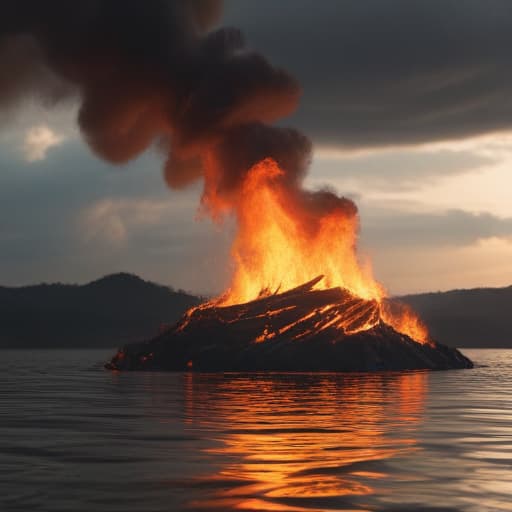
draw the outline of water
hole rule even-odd
[[[512,350],[465,350],[466,354],[483,367],[449,372],[359,375],[313,374],[115,374],[103,370],[101,364],[113,351],[54,351],[0,351],[0,510],[5,511],[228,511],[326,511],[345,510],[512,511]]]

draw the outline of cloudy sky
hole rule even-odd
[[[298,112],[281,123],[302,129],[315,143],[314,159],[306,184],[313,189],[327,185],[356,200],[361,214],[360,257],[372,261],[375,275],[393,294],[481,286],[502,286],[512,284],[512,62],[512,3],[507,0],[332,0],[233,0],[226,2],[223,23],[241,27],[251,47],[265,54],[272,62],[289,70],[302,84],[303,94]],[[105,163],[92,154],[75,126],[77,103],[72,96],[57,105],[42,105],[37,98],[28,97],[0,117],[0,285],[19,285],[44,281],[85,282],[110,272],[128,271],[159,282],[201,293],[217,293],[227,283],[230,228],[217,226],[197,214],[200,184],[183,191],[170,191],[164,184],[158,151],[150,151],[128,165],[116,167]]]

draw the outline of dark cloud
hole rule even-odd
[[[292,122],[320,143],[351,146],[386,145],[462,137],[512,128],[512,3],[507,0],[364,0],[310,0],[272,1],[232,0],[226,3],[225,19],[240,26],[247,35],[250,43],[296,75],[305,91],[301,106]]]

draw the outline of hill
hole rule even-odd
[[[157,333],[162,323],[174,323],[186,309],[200,302],[200,298],[186,293],[145,281],[131,274],[120,273],[107,276],[84,285],[48,284],[12,288],[0,286],[0,348],[91,347],[115,347],[131,341],[136,341]]]
[[[433,338],[440,342],[450,346],[472,348],[512,348],[512,286],[504,288],[482,288],[410,295],[399,298],[410,305],[418,312],[429,328]]]

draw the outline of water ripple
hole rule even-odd
[[[389,373],[369,375],[313,374],[115,374],[104,371],[100,364],[110,356],[110,351],[3,351],[0,366],[0,510],[83,511],[273,511],[296,512],[356,510],[361,511],[512,511],[512,350],[467,350],[479,367],[469,371]]]

